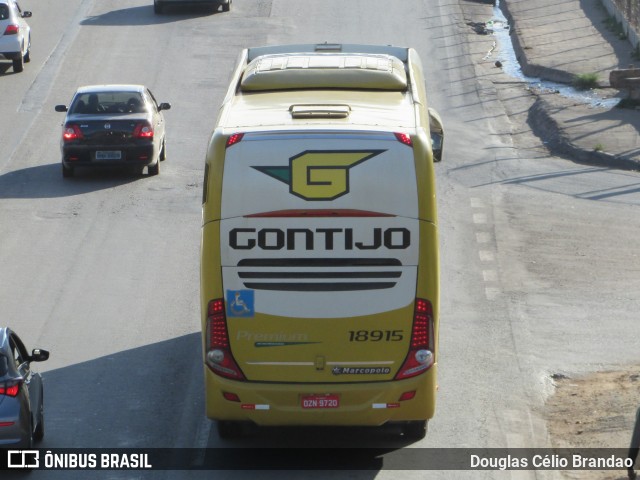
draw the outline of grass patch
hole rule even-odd
[[[595,73],[585,73],[576,75],[573,79],[572,84],[576,89],[581,90],[586,90],[598,87],[598,75]]]
[[[600,143],[599,143],[594,146],[594,151],[599,152],[605,151],[604,150],[604,146]]]
[[[613,16],[608,16],[603,22],[608,30],[615,34],[618,38],[623,40],[628,38],[627,34],[624,29],[622,22],[620,22]]]

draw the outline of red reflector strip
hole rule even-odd
[[[333,209],[329,210],[325,209],[292,209],[288,210],[283,210],[245,215],[245,218],[260,218],[283,217],[395,217],[395,215],[385,213],[368,211],[353,209]]]
[[[414,398],[416,394],[416,391],[407,391],[409,392],[405,392],[400,396],[399,401],[403,401],[410,400]]]
[[[241,404],[241,408],[245,410],[269,410],[270,406],[269,405],[259,404]]]
[[[240,402],[240,399],[238,395],[234,393],[228,392],[223,392],[223,396],[226,400],[236,402]]]
[[[0,427],[6,427],[11,426],[15,424],[15,422],[0,422]]]
[[[376,403],[372,404],[372,409],[382,409],[397,408],[401,407],[399,403]]]

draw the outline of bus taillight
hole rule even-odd
[[[206,341],[206,352],[205,357],[208,367],[216,374],[224,377],[236,380],[247,380],[235,361],[231,352],[227,328],[224,301],[223,299],[214,299],[208,303]]]
[[[399,380],[409,378],[420,374],[426,371],[433,365],[434,360],[433,349],[434,351],[433,310],[431,303],[427,300],[416,298],[412,331],[410,343],[410,350],[402,366],[396,375],[394,380]]]

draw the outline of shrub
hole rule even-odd
[[[586,90],[598,87],[598,75],[595,73],[587,73],[583,74],[579,74],[575,76],[572,83],[575,88],[581,90]]]

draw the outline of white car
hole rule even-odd
[[[13,64],[13,70],[17,73],[23,71],[23,64],[30,61],[30,27],[24,19],[31,17],[32,13],[29,11],[22,11],[15,0],[0,0],[0,59],[12,60]]]
[[[210,5],[216,12],[221,5],[223,11],[226,12],[230,11],[232,0],[154,0],[154,12],[157,14],[162,14],[164,10],[165,6],[172,5]]]

